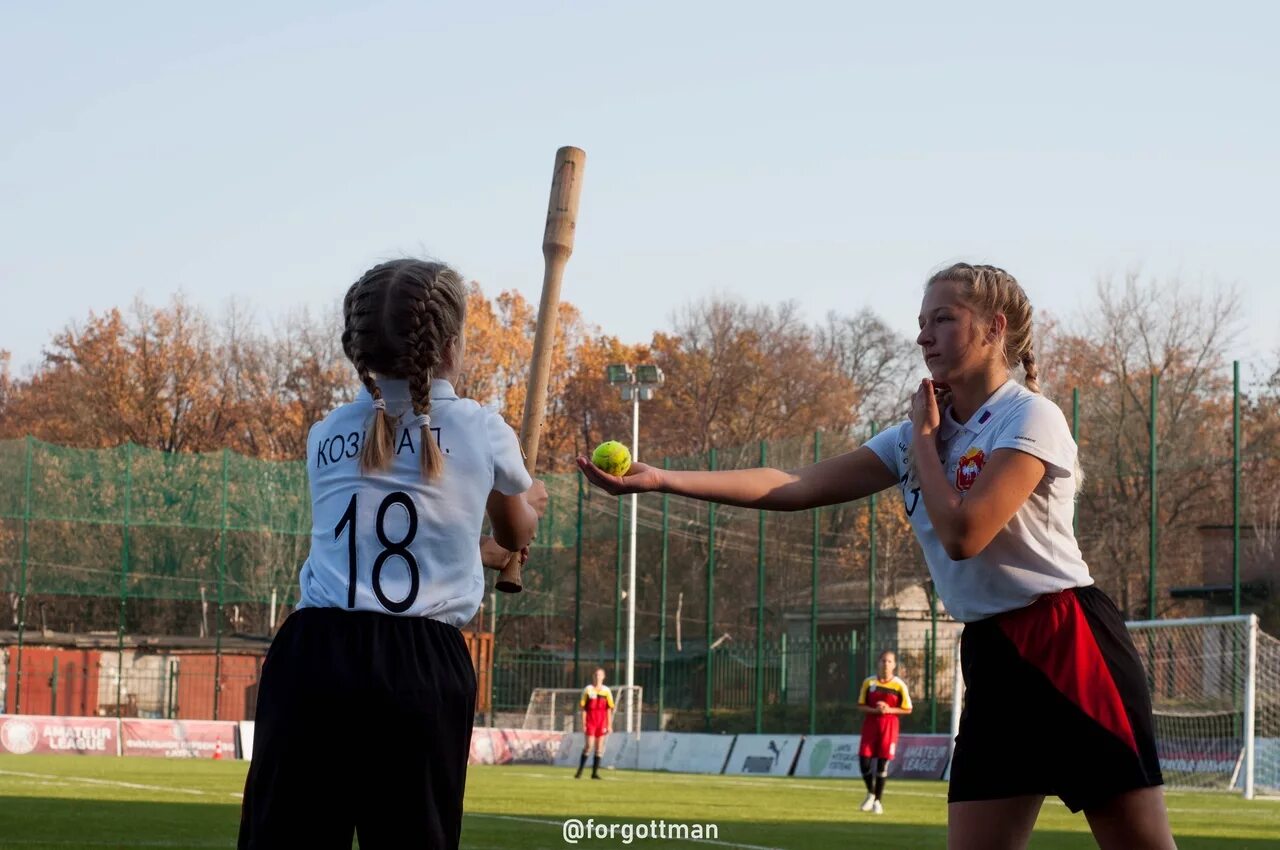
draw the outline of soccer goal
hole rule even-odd
[[[1235,616],[1132,622],[1127,626],[1145,666],[1152,700],[1162,772],[1170,787],[1242,791],[1247,799],[1258,793],[1280,794],[1280,640],[1260,631],[1256,615]]]
[[[523,725],[523,729],[571,732],[582,732],[582,715],[580,704],[583,688],[538,688],[532,690]],[[614,730],[619,731],[639,731],[642,714],[642,688],[638,686],[611,687],[615,702]]]

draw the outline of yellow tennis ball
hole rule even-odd
[[[620,476],[624,476],[631,466],[632,461],[630,453],[626,446],[617,441],[607,441],[596,447],[592,454],[592,462],[596,467],[609,474]]]

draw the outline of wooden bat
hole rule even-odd
[[[565,267],[573,250],[577,216],[586,153],[578,148],[565,146],[557,150],[542,247],[544,258],[544,274],[520,438],[527,468],[531,476],[535,471],[544,416],[549,374],[557,326],[561,284]],[[521,567],[518,552],[513,554],[495,582],[497,589],[510,594],[522,591]]]

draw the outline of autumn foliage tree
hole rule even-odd
[[[128,443],[167,452],[205,452],[228,448],[249,456],[277,459],[302,457],[307,427],[340,400],[350,397],[350,370],[344,365],[332,323],[317,321],[304,311],[290,316],[271,337],[250,322],[247,310],[232,305],[217,322],[179,295],[157,308],[136,300],[127,310],[114,309],[72,324],[55,335],[39,368],[28,378],[14,381],[0,414],[0,435],[12,437],[30,434],[48,442],[77,447],[107,447]]]
[[[1134,272],[1119,280],[1101,279],[1092,309],[1071,326],[1050,324],[1039,359],[1044,390],[1070,414],[1072,389],[1080,390],[1080,454],[1086,478],[1079,504],[1080,544],[1096,578],[1129,616],[1165,616],[1178,609],[1169,592],[1175,586],[1202,584],[1200,526],[1229,521],[1230,479],[1231,368],[1224,354],[1240,320],[1240,303],[1229,289],[1191,291],[1175,282],[1144,280]],[[1148,611],[1147,588],[1150,535],[1150,462],[1151,382],[1158,381],[1155,415],[1157,443],[1157,610]]]
[[[561,303],[539,471],[571,473],[574,459],[605,439],[630,440],[631,408],[603,378],[608,363],[655,363],[668,381],[642,408],[642,459],[705,468],[714,447],[720,468],[754,466],[766,440],[769,464],[791,468],[811,461],[817,431],[823,458],[854,447],[867,437],[872,421],[884,428],[906,416],[905,400],[922,370],[913,341],[867,309],[808,322],[795,302],[757,305],[720,295],[684,305],[646,341],[631,344],[604,333],[568,302]],[[51,338],[41,363],[25,375],[0,368],[0,438],[33,437],[59,445],[100,449],[130,443],[176,458],[228,449],[244,457],[281,461],[302,459],[309,426],[354,395],[358,383],[340,348],[338,311],[296,311],[268,325],[233,303],[214,316],[179,295],[159,306],[140,302],[75,321]],[[1082,548],[1097,578],[1131,615],[1145,616],[1148,381],[1159,376],[1161,614],[1175,612],[1169,588],[1200,580],[1198,526],[1221,521],[1230,492],[1227,445],[1231,409],[1225,349],[1240,308],[1228,293],[1189,291],[1132,277],[1102,284],[1088,313],[1069,320],[1040,317],[1037,344],[1044,391],[1068,411],[1073,387],[1083,395],[1080,442],[1086,480],[1079,507]],[[474,283],[468,293],[467,354],[455,386],[461,395],[498,408],[513,426],[520,425],[537,308],[516,291],[489,295]],[[1280,368],[1271,364],[1245,399],[1248,543],[1264,561],[1277,550]],[[754,604],[755,512],[723,508],[717,515],[717,627],[749,629]],[[614,500],[589,493],[592,540],[583,553],[587,627],[594,636],[612,634],[617,560]],[[533,562],[531,588],[499,622],[520,646],[563,643],[568,628],[564,562],[554,569]],[[867,581],[869,515],[865,503],[824,509],[819,526],[823,591]],[[767,524],[768,596],[773,613],[808,596],[812,530],[808,522],[778,516]],[[684,597],[689,627],[698,628],[709,556],[705,506],[689,506],[672,532],[672,594]],[[891,493],[879,500],[877,589],[888,595],[922,581],[926,574],[898,500]],[[243,593],[261,595],[288,583],[301,550],[293,538],[280,534],[247,547]],[[642,499],[640,622],[655,625],[658,605],[656,498]],[[154,554],[154,571],[208,568],[208,551],[186,543]],[[574,495],[559,493],[560,524]],[[289,511],[305,510],[302,483]],[[73,600],[63,623],[78,622]],[[263,501],[287,501],[264,490]]]

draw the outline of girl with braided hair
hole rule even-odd
[[[466,290],[458,273],[441,263],[397,259],[369,270],[347,291],[342,344],[363,386],[354,402],[339,407],[310,429],[307,460],[313,508],[312,548],[301,572],[299,609],[286,619],[268,651],[259,688],[254,746],[242,812],[239,848],[350,848],[354,833],[365,850],[411,847],[458,848],[476,690],[473,662],[459,629],[475,615],[484,593],[482,561],[500,565],[513,550],[525,556],[546,500],[545,488],[527,475],[516,435],[497,413],[456,395],[451,383],[464,358]],[[494,538],[476,545],[487,513]]]
[[[965,624],[961,648],[967,692],[950,773],[948,848],[1021,848],[1027,845],[1045,795],[1058,795],[1072,811],[1084,811],[1098,846],[1120,850],[1174,847],[1163,798],[1150,700],[1141,663],[1115,604],[1095,587],[1072,531],[1074,500],[1079,486],[1077,448],[1061,410],[1039,394],[1029,299],[1012,275],[994,266],[955,264],[934,274],[926,284],[917,339],[929,374],[912,398],[911,418],[887,429],[856,450],[797,470],[669,471],[634,462],[625,478],[607,475],[580,457],[577,463],[589,480],[612,494],[657,491],[755,509],[796,511],[851,501],[896,486],[946,610]],[[1012,380],[1011,368],[1022,367],[1024,383]]]

